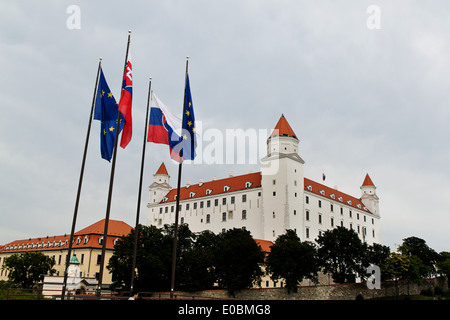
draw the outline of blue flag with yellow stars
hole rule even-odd
[[[115,137],[117,128],[118,106],[114,97],[110,90],[105,78],[102,70],[101,69],[96,97],[95,106],[94,119],[101,121],[101,155],[104,160],[111,161],[115,143]],[[119,134],[123,127],[123,116],[121,115]]]
[[[184,113],[182,119],[182,132],[181,143],[183,159],[194,160],[196,154],[195,150],[197,145],[196,136],[195,118],[194,113],[190,88],[189,77],[186,73],[186,86],[185,90]]]

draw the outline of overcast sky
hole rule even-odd
[[[123,220],[134,227],[149,76],[156,95],[175,113],[181,113],[184,85],[185,57],[190,55],[189,70],[195,114],[204,131],[215,128],[224,134],[226,129],[272,129],[283,112],[300,141],[299,154],[305,161],[305,176],[319,182],[324,171],[327,185],[357,197],[366,173],[371,176],[380,199],[381,241],[393,250],[408,236],[422,237],[436,251],[450,251],[450,182],[449,165],[450,26],[448,1],[401,1],[247,0],[109,1],[3,1],[0,5],[0,93],[2,125],[0,129],[0,244],[33,237],[70,233],[77,186],[99,58],[108,83],[118,102],[128,30],[132,30],[130,50],[133,60],[133,139],[127,148],[118,150],[111,219]],[[110,163],[100,158],[99,121],[93,121],[77,225],[78,230],[104,218],[109,184]],[[141,222],[146,223],[148,187],[161,162],[166,162],[172,186],[176,186],[177,166],[170,161],[167,145],[147,144],[144,183],[141,207]],[[232,170],[235,175],[259,171],[259,164],[192,164],[183,166],[183,182],[227,177]],[[79,17],[70,9],[71,4],[79,8]],[[369,9],[374,4],[378,12]]]

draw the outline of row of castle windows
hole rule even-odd
[[[227,212],[223,212],[222,215],[222,222],[225,222],[230,219],[233,219],[233,211],[228,211],[228,214]],[[247,210],[242,210],[241,214],[241,218],[242,220],[246,220],[247,218]],[[206,214],[205,223],[211,223],[211,214]],[[184,217],[182,217],[181,216],[180,221],[182,224],[186,221],[184,221]],[[203,223],[203,217],[201,220],[201,223]]]
[[[201,201],[192,203],[193,208],[195,211],[198,207],[202,210],[205,206],[205,202],[206,202],[206,208],[210,208],[212,204],[212,200],[205,200],[205,201]],[[175,209],[175,205],[170,205],[172,206],[160,207],[159,213],[162,214],[164,211],[164,213],[168,213],[170,207],[170,212],[173,213]],[[247,194],[243,194],[241,198],[241,203],[246,203],[247,201]],[[231,205],[236,203],[236,199],[235,195],[230,197],[230,201]],[[217,198],[215,199],[214,200],[214,205],[215,207],[219,206],[219,199]],[[223,199],[222,197],[222,205],[226,205],[228,200],[225,196]],[[186,203],[185,206],[185,210],[190,210],[190,207],[191,203]],[[180,204],[179,205],[179,210],[181,211],[184,205]],[[261,192],[258,192],[258,196],[261,196]]]

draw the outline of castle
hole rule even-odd
[[[283,114],[267,140],[267,155],[261,159],[261,171],[207,182],[201,181],[197,184],[188,184],[180,189],[180,201],[179,222],[188,224],[190,229],[195,232],[207,230],[217,233],[233,228],[243,228],[251,232],[253,238],[274,241],[288,229],[294,230],[302,241],[315,241],[320,234],[337,226],[341,226],[355,230],[361,239],[368,244],[380,243],[380,225],[379,202],[375,186],[367,173],[361,186],[361,196],[357,198],[304,177],[304,161],[298,153],[299,140]],[[161,227],[165,224],[174,224],[177,189],[171,187],[169,174],[163,162],[154,175],[153,183],[149,186],[149,196],[147,224]]]

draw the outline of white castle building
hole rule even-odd
[[[379,199],[376,194],[376,188],[368,174],[366,176],[361,187],[361,197],[357,198],[304,177],[304,162],[298,153],[299,141],[283,114],[267,141],[267,156],[261,159],[261,172],[252,173],[188,185],[180,188],[180,205],[179,222],[188,224],[191,231],[198,232],[208,229],[216,234],[231,228],[244,228],[252,233],[253,238],[274,241],[288,229],[295,230],[301,240],[314,242],[321,233],[338,226],[354,229],[361,239],[369,244],[380,243],[380,228]],[[170,177],[163,162],[154,176],[154,182],[150,185],[147,224],[161,227],[165,224],[173,224],[175,219],[175,210],[177,189],[170,186],[169,181]]]

